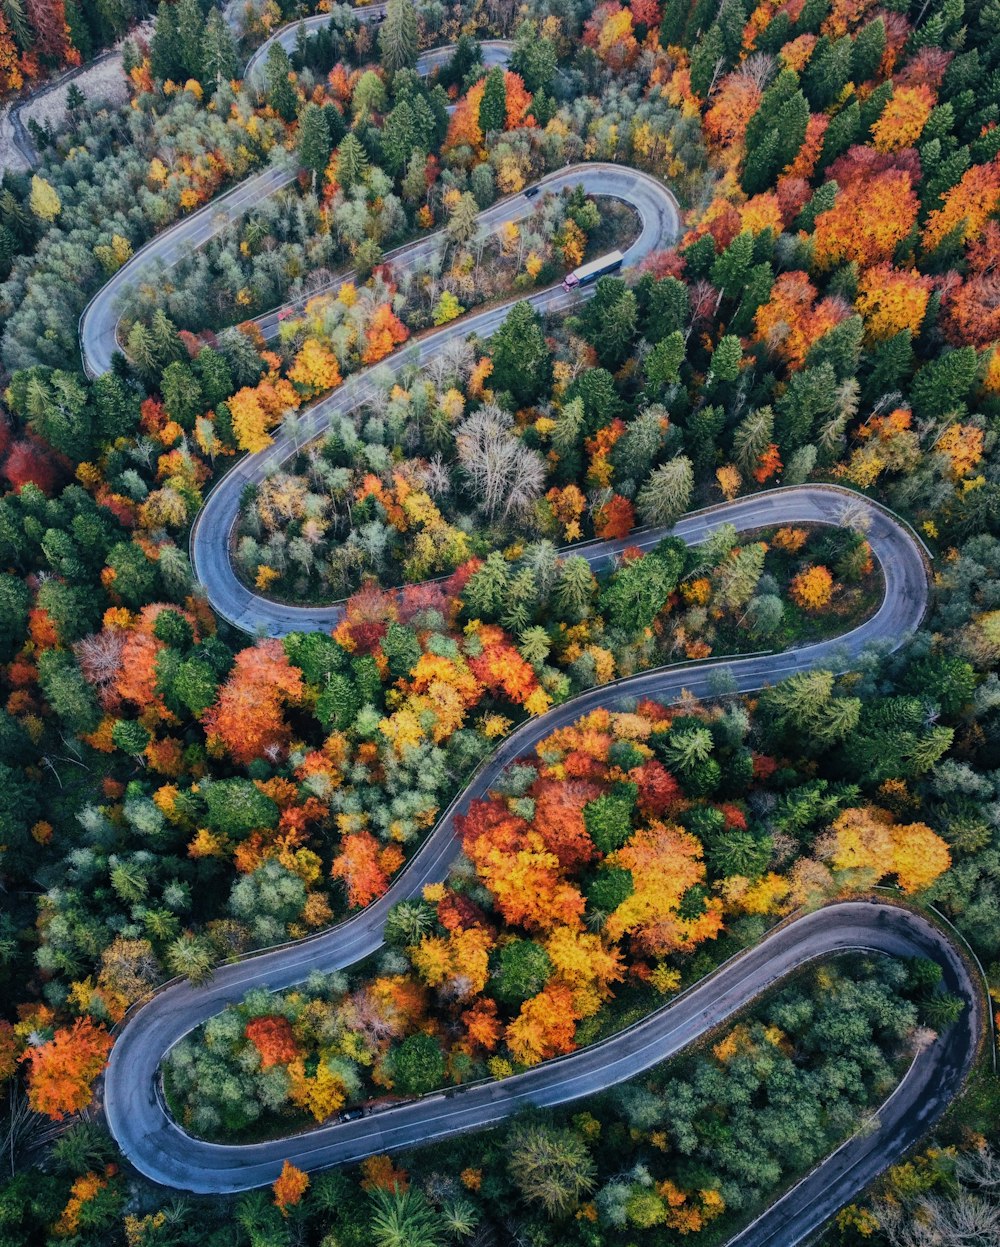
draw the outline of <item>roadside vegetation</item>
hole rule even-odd
[[[794,982],[706,1050],[596,1103],[310,1184],[291,1167],[275,1189],[203,1210],[129,1179],[101,1127],[81,1120],[125,1010],[173,974],[201,982],[232,955],[319,930],[382,895],[468,775],[514,725],[578,693],[660,662],[785,647],[848,629],[880,599],[862,524],[719,535],[698,553],[667,542],[596,577],[567,544],[672,523],[686,510],[791,483],[839,482],[897,509],[929,545],[935,596],[921,631],[897,654],[867,653],[847,675],[812,671],[751,697],[666,707],[612,705],[521,762],[462,824],[464,857],[440,889],[394,915],[389,948],[352,979],[244,1004],[221,1017],[211,1061],[190,1041],[170,1094],[197,1131],[260,1129],[268,1114],[315,1121],[305,1087],[336,1084],[326,1109],[521,1068],[636,1019],[799,903],[894,883],[956,922],[1000,994],[1000,297],[999,15],[994,0],[602,3],[393,4],[377,30],[335,5],[332,33],[268,57],[261,81],[240,81],[245,54],[308,6],[250,5],[234,31],[198,0],[176,0],[125,51],[131,104],[118,110],[80,102],[29,178],[5,173],[0,190],[0,475],[0,1080],[4,1085],[0,1245],[158,1247],[162,1244],[601,1244],[708,1242],[820,1155],[877,1101],[919,1028],[943,1029],[956,1010],[909,966],[830,966]],[[521,301],[491,340],[455,344],[428,369],[383,376],[365,409],[320,436],[309,409],[354,373],[485,300],[519,297],[628,235],[630,218],[580,194],[538,199],[518,228],[483,240],[475,218],[486,206],[575,160],[611,160],[647,171],[674,189],[684,215],[679,239],[546,323]],[[956,1227],[974,1215],[986,1242],[996,1224],[997,1081],[986,1068],[928,1145],[827,1231],[837,1247],[965,1247]],[[248,585],[284,601],[348,600],[336,633],[253,640],[217,622],[191,576],[186,539],[207,490],[239,455],[267,448],[280,425],[299,439],[299,455],[246,499],[233,556]],[[107,376],[88,380],[79,367],[78,316],[90,297],[150,237],[279,158],[299,163],[299,180],[127,303],[124,350]],[[145,12],[126,3],[0,0],[0,91],[93,51]],[[443,229],[446,246],[412,276],[382,263],[398,239]],[[247,1029],[272,1017],[290,1056],[267,1067]],[[434,80],[411,73],[419,51],[448,41],[458,49]],[[477,38],[515,41],[507,70],[482,65]],[[269,341],[250,318],[288,298],[291,311]]]
[[[312,978],[306,986],[275,995],[258,989],[173,1048],[163,1070],[168,1096],[183,1123],[201,1135],[222,1140],[332,1116],[347,1106],[402,1098],[483,1078],[502,1078],[579,1047],[645,1015],[741,946],[756,943],[779,917],[892,880],[910,895],[926,890],[951,864],[948,843],[923,823],[900,823],[889,810],[860,802],[860,785],[842,780],[775,783],[777,759],[748,747],[748,740],[778,744],[785,705],[773,692],[762,697],[755,722],[745,706],[670,710],[648,701],[627,712],[597,711],[543,739],[455,822],[463,852],[444,883],[427,886],[422,899],[397,903],[385,925],[386,950],[373,968]],[[946,1027],[961,1011],[961,1002],[935,995],[932,975],[920,1019]],[[857,754],[838,729],[832,736],[855,762]]]

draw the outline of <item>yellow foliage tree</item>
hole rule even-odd
[[[254,454],[266,448],[273,442],[267,431],[268,420],[256,391],[248,387],[243,387],[228,401],[237,443],[240,448]]]
[[[805,569],[793,578],[790,587],[790,593],[794,602],[806,610],[819,610],[829,603],[833,592],[834,582],[832,575],[827,568],[821,565],[817,565]]]
[[[52,222],[60,214],[62,205],[58,194],[53,186],[43,178],[33,174],[29,201],[31,210],[36,217],[46,223]]]

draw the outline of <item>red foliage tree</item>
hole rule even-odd
[[[381,589],[373,582],[368,582],[346,601],[344,611],[344,617],[334,634],[339,643],[358,655],[372,653],[385,634],[390,623],[397,619],[396,596]]]
[[[956,345],[986,346],[1000,338],[1000,224],[993,220],[986,223],[981,238],[970,245],[968,252],[968,274],[964,283],[958,285],[943,298],[943,325],[948,338]]]
[[[634,526],[635,520],[634,509],[630,501],[616,493],[594,512],[595,535],[604,540],[615,540],[626,536]]]
[[[536,782],[529,792],[535,803],[533,826],[535,831],[540,834],[545,847],[557,857],[562,868],[569,872],[576,871],[596,856],[596,849],[584,825],[583,808],[587,803],[601,795],[603,787],[593,782],[580,780],[570,781],[544,779]]]
[[[644,25],[651,30],[659,27],[662,17],[661,7],[658,0],[631,0],[630,8],[636,25]]]
[[[69,29],[66,19],[64,0],[27,0],[26,8],[28,19],[35,33],[35,42],[32,50],[38,55],[57,64],[80,64],[79,54],[72,48]]]
[[[39,443],[29,436],[14,443],[3,466],[3,473],[13,489],[18,491],[29,482],[35,484],[46,496],[50,496],[56,484],[59,475],[57,466],[51,456]]]
[[[674,777],[661,762],[652,759],[629,771],[629,779],[638,785],[638,802],[641,813],[646,817],[660,817],[669,811],[682,796],[681,788]]]
[[[300,1056],[300,1051],[288,1019],[277,1015],[268,1015],[255,1018],[246,1025],[245,1032],[246,1036],[257,1049],[261,1057],[261,1064],[265,1068],[278,1064],[286,1064]]]

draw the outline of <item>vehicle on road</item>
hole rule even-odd
[[[602,276],[618,270],[622,267],[624,256],[620,250],[615,250],[584,265],[578,267],[566,276],[562,284],[564,291],[569,292],[592,283]]]

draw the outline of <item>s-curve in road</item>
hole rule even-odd
[[[984,1014],[964,962],[946,936],[919,914],[881,902],[841,902],[795,918],[645,1020],[603,1042],[513,1077],[444,1092],[382,1110],[367,1117],[253,1145],[214,1145],[188,1136],[168,1114],[156,1074],[163,1057],[180,1038],[257,985],[279,990],[303,980],[314,970],[330,971],[350,965],[379,949],[388,909],[444,877],[457,852],[454,817],[494,786],[500,771],[550,733],[591,710],[647,697],[675,703],[685,692],[711,696],[719,671],[727,671],[733,691],[749,692],[798,672],[820,668],[848,670],[870,644],[894,650],[919,626],[929,600],[925,555],[911,529],[875,503],[838,487],[810,485],[775,489],[686,516],[670,532],[693,546],[724,522],[744,531],[778,524],[862,522],[884,578],[884,598],[872,617],[838,638],[776,654],[649,671],[588,691],[517,727],[470,779],[385,895],[362,913],[315,936],[221,967],[207,985],[170,984],[134,1013],[117,1038],[104,1083],[104,1111],[124,1155],[153,1181],[199,1193],[230,1193],[273,1182],[286,1159],[308,1171],[493,1125],[522,1107],[564,1104],[633,1077],[694,1043],[808,961],[852,951],[934,958],[943,968],[945,988],[967,1001],[963,1018],[918,1054],[904,1079],[870,1126],[835,1151],[733,1241],[739,1247],[794,1247],[919,1139],[957,1093],[973,1059]],[[281,636],[295,630],[331,630],[341,618],[342,606],[298,608],[264,600],[239,582],[230,560],[242,491],[296,454],[299,443],[290,430],[279,430],[272,447],[240,461],[211,492],[191,531],[193,569],[218,614],[246,632]],[[81,318],[81,349],[89,374],[109,369],[116,346],[117,297],[157,264],[171,265],[295,177],[294,160],[284,153],[280,160],[153,240],[98,293]],[[678,237],[679,215],[674,195],[655,178],[626,166],[590,163],[565,168],[539,181],[537,189],[557,191],[580,185],[589,194],[615,197],[632,205],[642,223],[623,260],[627,268]],[[495,333],[515,299],[424,334],[378,366],[393,372],[430,361],[454,339]],[[335,416],[352,416],[376,390],[371,370],[351,376],[336,391],[300,414],[298,438],[320,436]],[[591,542],[573,548],[596,570],[612,566],[626,546],[653,547],[667,530],[639,531],[620,542]],[[492,230],[531,213],[531,194],[504,199],[479,215],[480,229]],[[437,234],[398,249],[386,258],[397,271],[420,262],[442,244]],[[540,312],[564,312],[593,291],[568,295],[557,287],[534,293],[529,300]],[[451,52],[441,48],[421,59],[421,72],[429,72]],[[486,63],[504,63],[510,47],[495,44]],[[273,40],[294,40],[298,28],[284,29]],[[358,10],[371,20],[383,6]]]
[[[92,379],[110,370],[115,352],[120,349],[118,338],[119,308],[123,294],[154,275],[159,269],[172,267],[234,223],[262,201],[293,184],[299,171],[292,155],[283,150],[272,155],[272,163],[194,213],[178,221],[148,242],[97,292],[84,309],[79,322],[79,341],[84,370]],[[253,65],[262,66],[268,50],[275,43],[294,45],[298,22],[277,32],[256,52],[245,72],[249,80]],[[448,61],[456,49],[452,44],[427,51],[419,57],[415,71],[426,76]],[[506,65],[513,47],[510,41],[496,40],[482,43],[484,65]],[[440,236],[436,234],[387,254],[386,260],[390,262],[398,255],[412,251],[416,257],[429,254],[441,246]],[[275,336],[283,313],[296,305],[260,316],[257,322],[267,338]],[[356,10],[354,15],[370,22],[384,12],[385,5],[375,5]],[[315,28],[330,20],[327,13],[304,23]],[[353,274],[343,273],[330,283],[334,288]],[[321,293],[325,286],[311,293]]]
[[[331,970],[352,961],[362,943],[348,933],[351,923],[303,944],[224,968],[207,987],[174,986],[152,1000],[126,1026],[113,1051],[105,1085],[105,1110],[119,1146],[136,1167],[156,1182],[198,1193],[232,1193],[273,1182],[286,1159],[306,1171],[356,1162],[370,1155],[415,1146],[451,1135],[489,1127],[527,1106],[554,1106],[599,1093],[682,1051],[810,961],[854,951],[932,959],[942,966],[944,987],[968,1002],[961,1019],[919,1052],[899,1086],[862,1130],[823,1161],[732,1242],[740,1247],[789,1247],[802,1242],[879,1173],[913,1146],[958,1093],[975,1057],[981,1022],[980,1000],[961,956],[935,926],[910,910],[881,902],[840,902],[792,920],[665,1007],[609,1039],[509,1078],[436,1094],[375,1112],[364,1119],[321,1127],[306,1133],[250,1145],[215,1145],[190,1138],[170,1117],[157,1090],[156,1071],[161,1055],[185,1033],[253,986],[287,987],[314,969]]]
[[[789,1247],[802,1241],[882,1170],[912,1147],[958,1092],[974,1057],[982,1020],[979,997],[960,955],[941,932],[911,910],[878,902],[842,902],[794,919],[675,1001],[609,1040],[508,1079],[445,1092],[377,1112],[359,1121],[332,1124],[304,1134],[253,1145],[220,1145],[192,1139],[172,1120],[158,1091],[157,1072],[162,1057],[180,1038],[254,986],[284,989],[314,971],[343,968],[379,949],[388,908],[444,877],[457,851],[453,817],[494,785],[501,770],[548,734],[588,711],[645,697],[675,702],[684,691],[710,696],[717,670],[727,668],[738,690],[749,691],[793,672],[822,666],[849,667],[866,644],[878,642],[895,649],[919,625],[928,600],[926,567],[919,543],[903,524],[874,504],[837,487],[805,486],[781,489],[684,517],[672,532],[694,545],[722,522],[746,530],[773,523],[841,523],[846,509],[868,521],[868,538],[885,576],[885,598],[874,616],[840,638],[786,653],[646,672],[580,695],[517,728],[447,809],[424,844],[384,896],[359,915],[319,935],[221,968],[207,986],[174,983],[142,1007],[125,1026],[110,1057],[103,1100],[110,1127],[125,1155],[152,1180],[199,1193],[229,1193],[272,1182],[286,1158],[306,1171],[355,1162],[367,1156],[493,1125],[522,1107],[559,1105],[633,1077],[695,1042],[808,961],[852,950],[932,958],[943,966],[945,987],[967,1001],[962,1019],[919,1053],[903,1081],[868,1127],[834,1152],[734,1241],[741,1247]],[[626,542],[597,542],[578,547],[595,569],[610,565],[626,543],[649,548],[665,534],[660,530],[637,533]],[[276,606],[275,623],[284,631],[304,624],[290,608]]]
[[[214,610],[244,631],[281,635],[295,630],[330,629],[339,621],[341,607],[303,608],[280,606],[254,594],[239,581],[230,562],[229,548],[244,487],[261,482],[266,475],[297,454],[305,429],[307,438],[320,437],[334,417],[350,415],[375,393],[371,369],[350,375],[338,389],[300,412],[295,436],[279,428],[269,449],[241,459],[213,489],[195,522],[191,537],[191,556],[197,578],[204,585]],[[658,248],[669,244],[679,233],[679,212],[673,194],[655,178],[626,166],[584,162],[551,174],[534,184],[539,190],[557,193],[580,185],[586,193],[613,197],[632,205],[641,220],[639,232],[624,253],[624,267],[632,267]],[[481,312],[466,316],[414,341],[379,363],[377,370],[397,373],[416,364],[426,364],[450,342],[474,333],[485,339],[495,333],[517,299],[512,299]],[[479,214],[480,228],[493,231],[506,221],[521,219],[532,212],[532,198],[519,193]],[[570,296],[558,285],[527,297],[540,313],[565,311],[593,293],[593,286]],[[385,257],[397,272],[441,245],[437,234]]]

